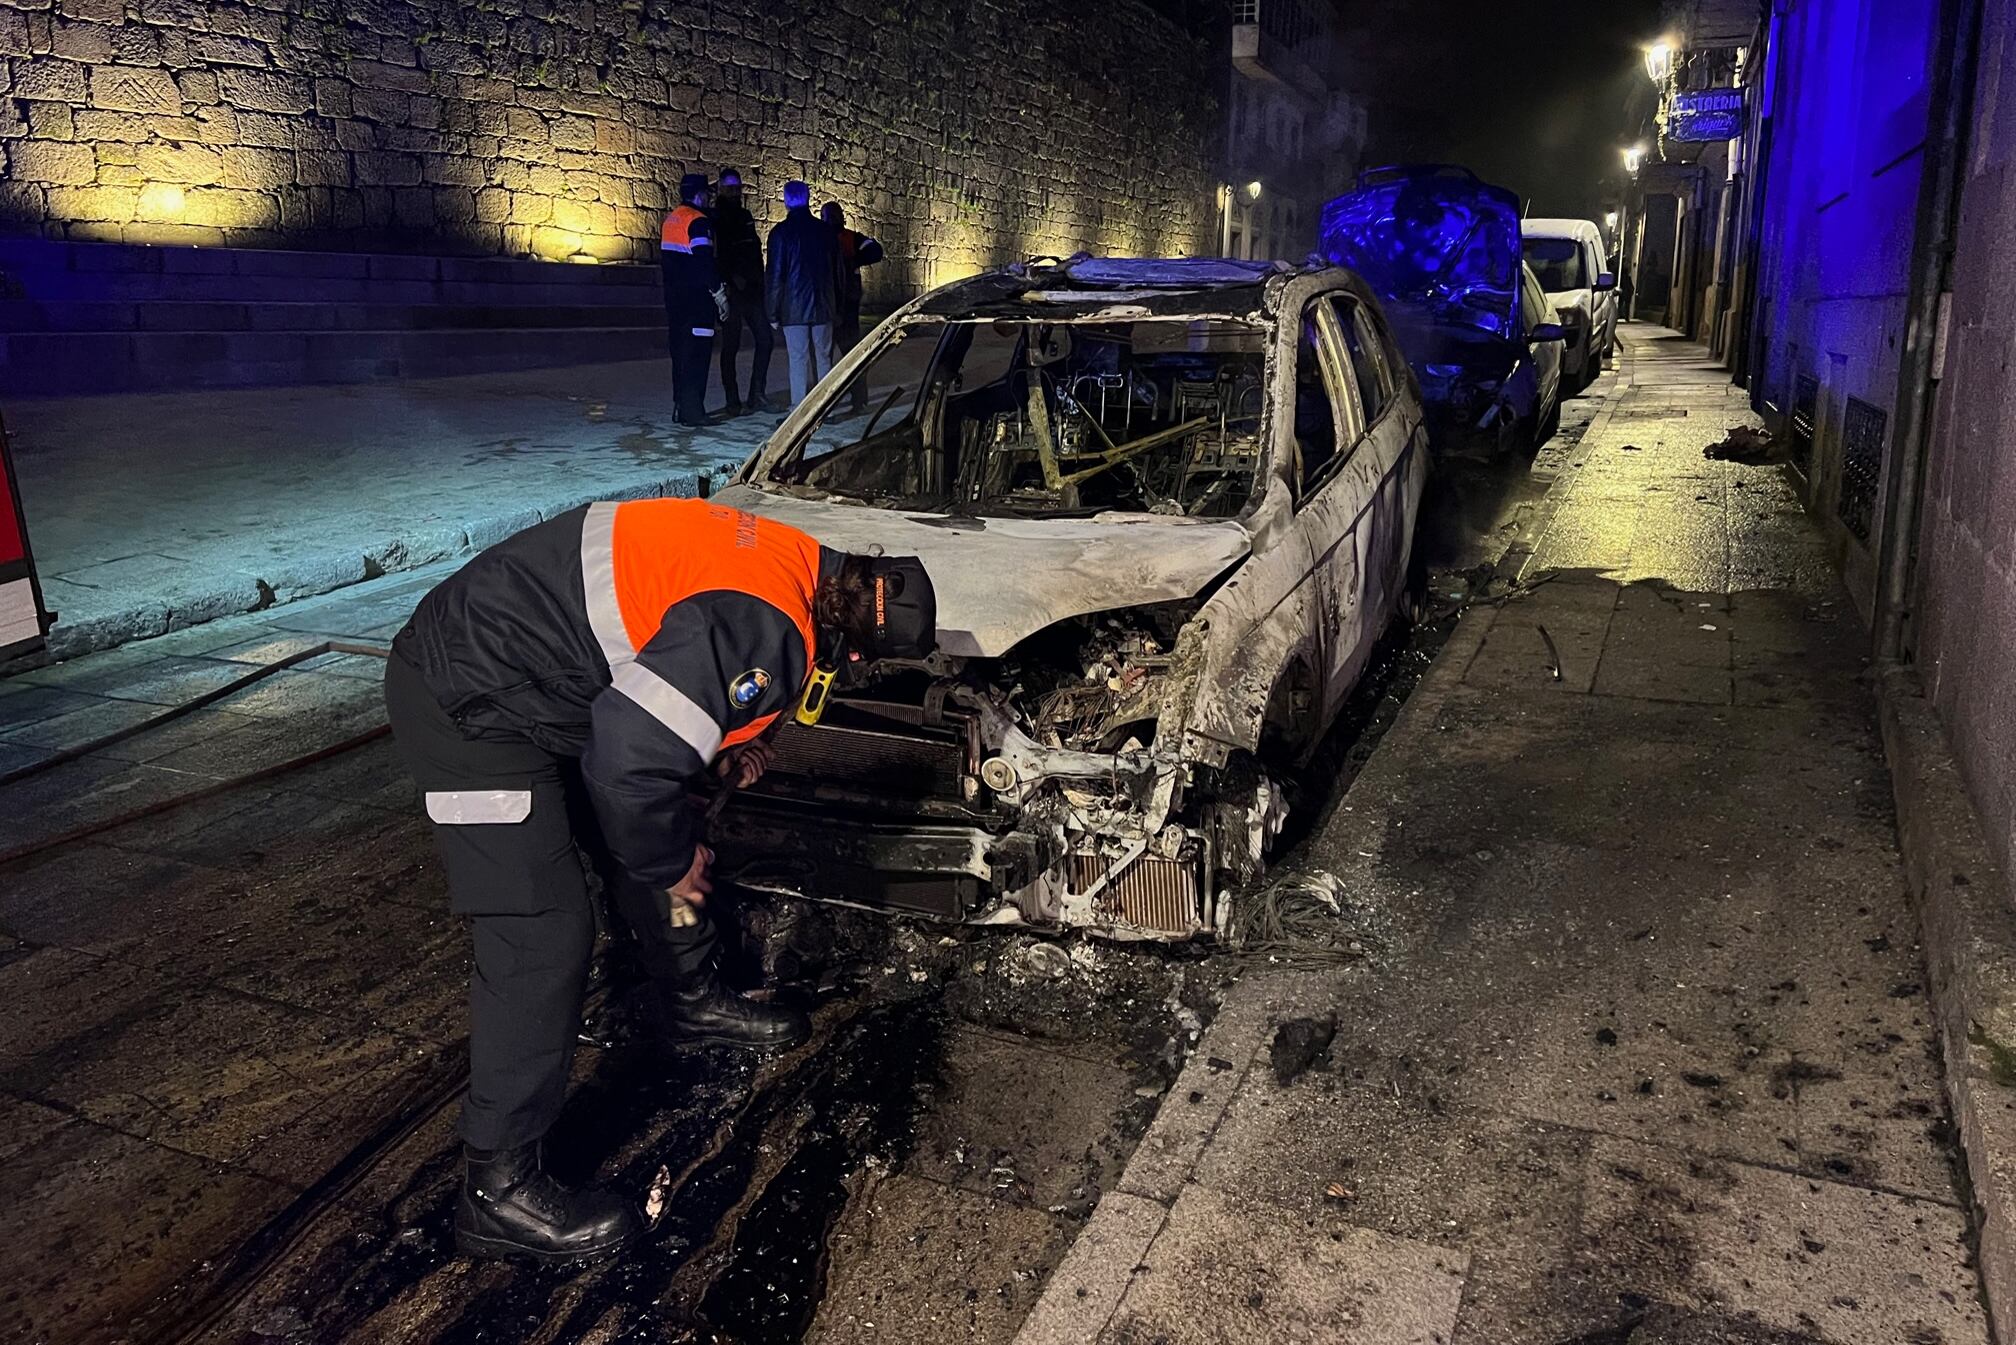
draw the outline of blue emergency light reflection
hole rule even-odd
[[[1437,320],[1475,327],[1499,337],[1511,333],[1515,304],[1509,281],[1517,275],[1517,227],[1508,229],[1496,202],[1475,199],[1475,185],[1432,180],[1385,183],[1352,192],[1328,202],[1321,217],[1321,246],[1327,261],[1356,270],[1386,299],[1427,307]]]

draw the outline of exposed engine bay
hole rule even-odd
[[[1227,260],[1076,257],[987,271],[912,299],[845,356],[715,499],[801,529],[834,550],[919,557],[937,593],[937,649],[927,661],[850,664],[818,723],[779,725],[768,772],[716,825],[719,872],[749,887],[960,921],[1080,929],[1116,938],[1174,940],[1225,935],[1244,923],[1232,906],[1257,885],[1288,811],[1279,782],[1317,746],[1398,604],[1425,474],[1427,441],[1413,387],[1361,281],[1341,268]],[[1368,419],[1363,397],[1387,397],[1385,413]]]
[[[1184,636],[1197,602],[1174,602],[1065,620],[1039,632],[1000,659],[934,657],[928,664],[878,663],[837,694],[819,725],[784,724],[776,731],[771,769],[724,825],[723,863],[744,886],[991,923],[1089,927],[1114,937],[1171,939],[1223,932],[1230,914],[1226,890],[1258,876],[1265,847],[1286,818],[1279,790],[1255,765],[1236,758],[1221,768],[1181,760],[1166,744],[1180,739],[1182,707],[1196,673],[1193,639]]]

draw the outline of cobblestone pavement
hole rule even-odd
[[[1371,760],[1294,862],[1338,877],[1368,957],[1348,970],[1248,976],[1230,995],[1128,1168],[1062,1264],[1018,1339],[1024,1342],[1417,1341],[1475,1345],[1978,1342],[1987,1339],[1916,931],[1906,896],[1857,619],[1780,469],[1703,460],[1702,448],[1751,418],[1739,392],[1690,344],[1632,326],[1614,392],[1545,502],[1519,597],[1469,612]],[[1281,1083],[1269,1062],[1280,1024],[1297,1017],[1335,1018],[1336,1039],[1309,1072]]]

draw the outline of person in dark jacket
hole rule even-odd
[[[882,247],[876,239],[846,227],[844,211],[839,202],[828,202],[821,209],[821,219],[834,231],[838,246],[840,272],[838,304],[833,336],[834,358],[836,362],[857,344],[861,337],[861,315],[864,293],[861,271],[863,267],[880,263],[885,256]],[[867,386],[857,377],[851,393],[852,410],[857,414],[866,409]]]
[[[597,925],[580,857],[599,872],[651,982],[642,1007],[659,1039],[755,1047],[793,1046],[809,1032],[802,1013],[732,994],[716,972],[714,931],[706,916],[709,859],[692,796],[709,770],[747,785],[763,773],[765,730],[796,704],[815,668],[850,656],[924,658],[935,645],[935,594],[917,560],[839,554],[787,525],[705,500],[658,499],[588,505],[536,525],[488,549],[430,592],[393,642],[384,688],[396,745],[422,792],[454,914],[471,917],[475,961],[470,998],[470,1082],[461,1114],[465,1169],[453,1226],[466,1253],[569,1261],[613,1249],[643,1229],[636,1205],[608,1191],[571,1192],[546,1174],[540,1143],[563,1105]]]
[[[704,174],[686,174],[679,183],[680,205],[666,215],[661,227],[661,268],[672,363],[675,409],[678,423],[688,426],[706,425],[705,390],[716,326],[726,315],[728,305],[715,260],[713,226],[706,213],[712,192]]]
[[[728,313],[719,335],[721,380],[726,396],[726,414],[733,416],[767,408],[767,375],[775,343],[764,299],[765,277],[763,248],[754,217],[742,203],[743,186],[739,171],[726,167],[719,173],[712,217],[717,263],[727,290]],[[752,362],[745,400],[736,376],[742,328],[746,327],[752,336]]]
[[[812,386],[830,371],[832,330],[838,309],[839,267],[838,242],[832,230],[812,215],[809,207],[810,189],[805,182],[793,180],[784,186],[787,215],[769,234],[768,294],[771,316],[783,330],[788,354],[793,404],[802,403]]]

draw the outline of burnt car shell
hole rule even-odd
[[[1341,268],[1195,259],[1074,259],[995,271],[950,284],[907,303],[846,355],[715,500],[791,524],[844,551],[919,555],[937,588],[939,648],[929,659],[849,665],[819,725],[779,724],[769,772],[721,815],[714,836],[722,875],[750,888],[969,922],[1077,928],[1114,938],[1182,939],[1227,933],[1236,903],[1259,877],[1287,808],[1278,773],[1305,758],[1349,691],[1401,596],[1427,464],[1427,438],[1405,362],[1364,282]],[[1308,409],[1333,407],[1331,429],[1313,439]],[[868,393],[863,412],[847,410],[857,386]],[[1352,377],[1351,340],[1365,381]]]
[[[1404,165],[1369,169],[1358,176],[1354,190],[1328,202],[1321,216],[1320,250],[1328,261],[1358,271],[1380,296],[1396,336],[1419,381],[1424,406],[1439,440],[1533,420],[1541,398],[1541,385],[1521,327],[1520,302],[1522,250],[1517,197],[1458,166]]]

